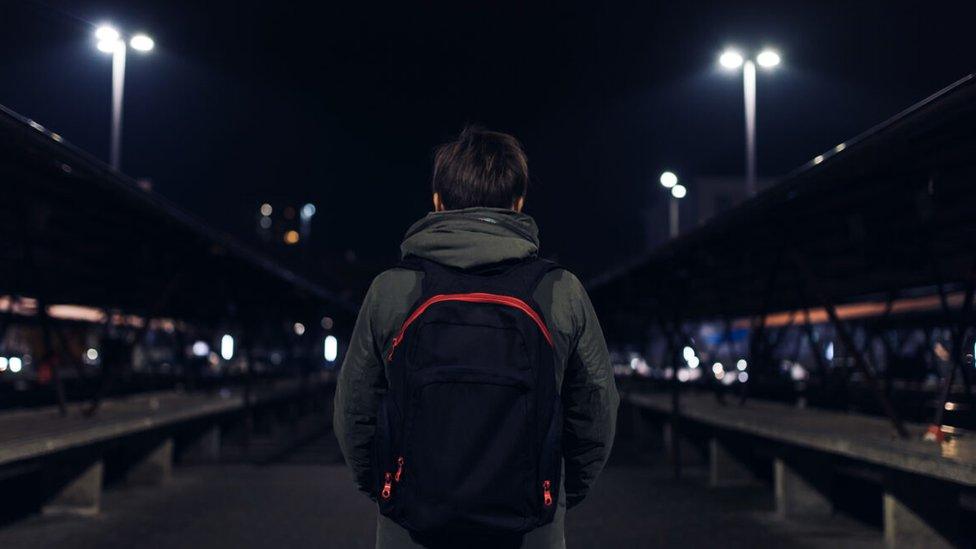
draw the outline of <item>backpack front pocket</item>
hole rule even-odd
[[[443,366],[426,369],[418,374],[408,423],[407,464],[403,474],[404,487],[411,502],[406,518],[412,526],[420,530],[459,528],[522,530],[533,515],[535,491],[534,458],[528,430],[534,413],[528,398],[530,385],[525,379],[507,371],[485,368]]]

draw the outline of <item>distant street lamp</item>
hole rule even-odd
[[[735,50],[730,49],[722,53],[719,58],[719,64],[724,68],[731,71],[743,68],[743,80],[745,115],[746,152],[746,189],[749,196],[753,195],[757,192],[756,183],[756,64],[765,69],[772,69],[781,63],[780,55],[776,51],[769,49],[764,49],[756,55],[755,60],[744,58],[742,54]]]
[[[110,157],[110,164],[116,171],[120,171],[121,151],[122,108],[125,67],[127,48],[126,43],[119,31],[110,26],[104,25],[97,28],[95,35],[97,42],[97,49],[102,52],[112,54],[112,103]],[[132,35],[129,41],[129,46],[137,51],[144,53],[151,51],[154,47],[154,40],[145,34]]]
[[[679,200],[685,197],[687,193],[686,187],[678,183],[678,177],[672,172],[666,171],[661,174],[659,180],[661,185],[665,188],[670,190],[669,217],[670,237],[673,238],[677,237],[679,233]]]

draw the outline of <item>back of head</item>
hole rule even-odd
[[[508,134],[486,130],[482,128],[469,126],[462,131],[456,140],[441,145],[435,150],[432,184],[434,193],[438,194],[445,209],[456,209],[480,207],[513,208],[526,193],[528,184],[528,172],[527,159],[521,145],[516,138]]]

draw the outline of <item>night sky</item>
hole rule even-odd
[[[155,190],[220,228],[250,240],[259,203],[316,203],[314,254],[328,262],[352,250],[369,272],[394,261],[400,238],[409,224],[428,210],[431,149],[471,122],[516,134],[527,148],[533,180],[526,209],[540,222],[544,252],[587,276],[644,248],[641,208],[665,195],[653,188],[662,169],[677,170],[694,191],[695,176],[738,175],[743,171],[741,78],[717,71],[716,56],[727,44],[749,49],[771,44],[781,52],[784,64],[774,73],[758,76],[759,176],[777,176],[975,70],[972,2],[650,2],[618,3],[399,2],[390,6],[372,2],[76,1],[0,0],[0,103],[35,120],[101,158],[108,158],[110,60],[94,48],[93,26],[107,21],[128,32],[144,30],[156,39],[156,51],[145,57],[130,52],[126,84],[123,170],[132,176],[152,178]]]

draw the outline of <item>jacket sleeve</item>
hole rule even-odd
[[[381,352],[374,328],[378,292],[374,281],[361,307],[349,346],[339,374],[335,398],[333,425],[334,431],[347,464],[351,469],[358,488],[372,496],[371,465],[372,444],[380,398],[386,387],[386,380]]]
[[[566,473],[565,485],[567,506],[572,507],[583,500],[601,472],[610,454],[614,435],[619,397],[615,383],[612,366],[603,333],[590,300],[581,284],[573,277],[576,288],[572,306],[577,336],[575,344],[571,346],[561,392],[564,411],[563,447]]]

